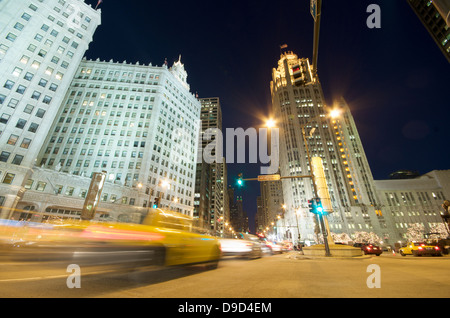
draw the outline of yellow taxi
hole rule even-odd
[[[41,256],[49,255],[48,250],[52,251],[53,256],[56,252],[60,256],[68,254],[73,262],[80,262],[89,261],[90,264],[101,263],[101,264],[127,262],[143,265],[163,265],[167,266],[189,264],[206,264],[212,268],[216,268],[221,257],[220,242],[214,237],[199,233],[194,230],[192,218],[186,215],[168,210],[158,208],[149,210],[147,214],[140,223],[113,223],[77,220],[67,220],[45,224],[24,222],[22,227],[19,222],[9,222],[3,224],[3,234],[14,234],[14,245],[22,248],[12,250],[22,252],[26,250],[28,256],[35,251]]]
[[[418,256],[427,255],[438,256],[442,256],[442,252],[439,246],[435,245],[432,245],[425,242],[408,242],[406,246],[401,248],[400,247],[399,253],[403,256],[409,255]]]

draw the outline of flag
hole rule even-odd
[[[97,8],[103,1],[102,0],[98,0],[98,2],[95,8],[96,10]]]
[[[280,46],[280,49],[283,49],[288,47],[288,45],[286,44],[284,44]]]

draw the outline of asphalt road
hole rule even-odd
[[[0,263],[0,298],[93,298],[97,297],[106,298],[381,298],[450,298],[450,257],[402,257],[398,255],[384,254],[379,257],[341,258],[311,258],[301,257],[295,258],[290,254],[281,254],[252,260],[228,258],[221,261],[218,269],[208,270],[201,266],[169,268],[158,268],[117,271],[114,266],[80,267],[79,272],[66,268],[70,264],[38,262],[34,263],[6,262]]]

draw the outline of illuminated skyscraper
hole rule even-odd
[[[407,1],[420,20],[428,31],[435,42],[446,58],[449,63],[450,61],[450,5],[449,1],[443,0],[407,0]]]
[[[199,127],[200,103],[190,91],[186,71],[180,59],[169,68],[165,62],[162,66],[96,61],[82,59],[100,21],[100,12],[81,1],[71,0],[12,1],[0,1],[0,93],[0,216],[41,221],[54,216],[60,218],[79,218],[92,176],[99,172],[106,172],[106,180],[101,196],[97,217],[109,217],[119,220],[139,219],[158,196],[162,199],[160,205],[192,216],[193,208],[195,169]]]
[[[38,158],[38,166],[49,169],[54,169],[70,175],[90,178],[94,172],[107,171],[106,184],[110,190],[104,190],[103,201],[110,202],[120,199],[121,203],[130,206],[146,207],[153,202],[153,198],[161,196],[161,205],[192,216],[193,208],[196,155],[199,129],[200,103],[190,91],[184,66],[179,59],[171,67],[97,61],[83,60],[80,65],[42,148]],[[80,196],[81,187],[75,191],[74,196]],[[123,189],[135,189],[131,193]],[[70,186],[66,183],[63,190]]]
[[[311,174],[308,155],[322,158],[333,211],[328,217],[330,231],[334,233],[362,231],[375,232],[381,237],[385,236],[386,225],[383,217],[379,212],[379,202],[374,188],[372,175],[354,122],[348,107],[344,100],[337,101],[335,107],[341,110],[341,116],[335,119],[330,119],[329,114],[331,107],[326,107],[320,82],[313,77],[308,59],[299,57],[291,52],[282,54],[277,67],[272,73],[271,89],[273,110],[280,128],[280,170],[282,176],[299,176]],[[301,239],[312,241],[317,230],[314,215],[308,211],[308,201],[315,196],[311,178],[283,179],[283,195],[286,206],[285,221],[292,226],[287,230],[294,232],[288,236],[298,238],[296,223],[298,218]],[[307,146],[305,144],[302,132],[304,130]]]
[[[202,156],[202,162],[197,163],[197,179],[198,181],[196,185],[197,190],[195,196],[196,196],[195,205],[198,213],[197,217],[201,220],[209,222],[207,229],[220,236],[223,231],[224,225],[229,219],[229,211],[227,195],[227,167],[224,159],[220,162],[208,163],[204,161]],[[200,98],[201,106],[201,131],[200,135],[201,139],[199,143],[201,145],[200,156],[211,140],[203,137],[206,130],[210,130],[214,133],[222,131],[222,111],[219,98],[214,97],[212,98]]]
[[[92,39],[94,33],[100,22],[100,12],[81,1],[72,0],[24,1],[5,0],[0,2],[0,147],[0,205],[14,207],[23,195],[24,189],[42,145],[80,62]]]

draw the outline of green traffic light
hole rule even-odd
[[[241,179],[240,178],[237,182],[239,186],[242,186],[243,184],[243,180]]]

